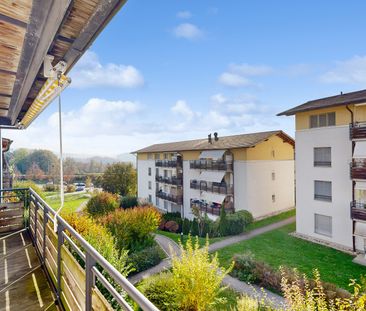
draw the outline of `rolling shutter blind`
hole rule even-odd
[[[315,233],[316,233],[328,236],[332,236],[332,217],[318,214],[315,214]]]
[[[314,199],[324,200],[327,201],[331,201],[332,199],[332,191],[331,182],[327,181],[314,181]]]
[[[316,147],[318,148],[314,148],[314,166],[331,166],[331,147]]]

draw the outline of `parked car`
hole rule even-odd
[[[85,183],[76,183],[74,184],[76,188],[75,192],[76,191],[85,191]]]

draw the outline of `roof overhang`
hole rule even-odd
[[[29,109],[47,80],[43,75],[43,62],[47,54],[54,56],[53,66],[63,60],[68,65],[64,74],[67,74],[92,43],[98,35],[127,0],[101,0],[97,1],[85,0],[20,0],[15,2],[10,0],[1,0],[0,5],[0,126],[17,126]]]

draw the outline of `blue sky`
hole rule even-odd
[[[72,85],[63,92],[64,148],[66,153],[89,155],[115,155],[132,151],[154,143],[205,137],[208,133],[217,131],[221,135],[226,135],[276,129],[282,129],[294,136],[294,120],[290,117],[275,117],[276,113],[312,99],[365,88],[366,84],[365,1],[256,1],[130,0],[111,22],[71,73]],[[27,130],[19,132],[9,131],[4,134],[14,140],[13,147],[46,148],[57,151],[58,145],[56,103],[54,101]]]

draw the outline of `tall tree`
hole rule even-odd
[[[102,180],[102,188],[106,191],[124,196],[129,195],[133,196],[136,195],[137,189],[137,175],[135,170],[131,163],[118,162],[113,164],[108,165],[103,175]]]

